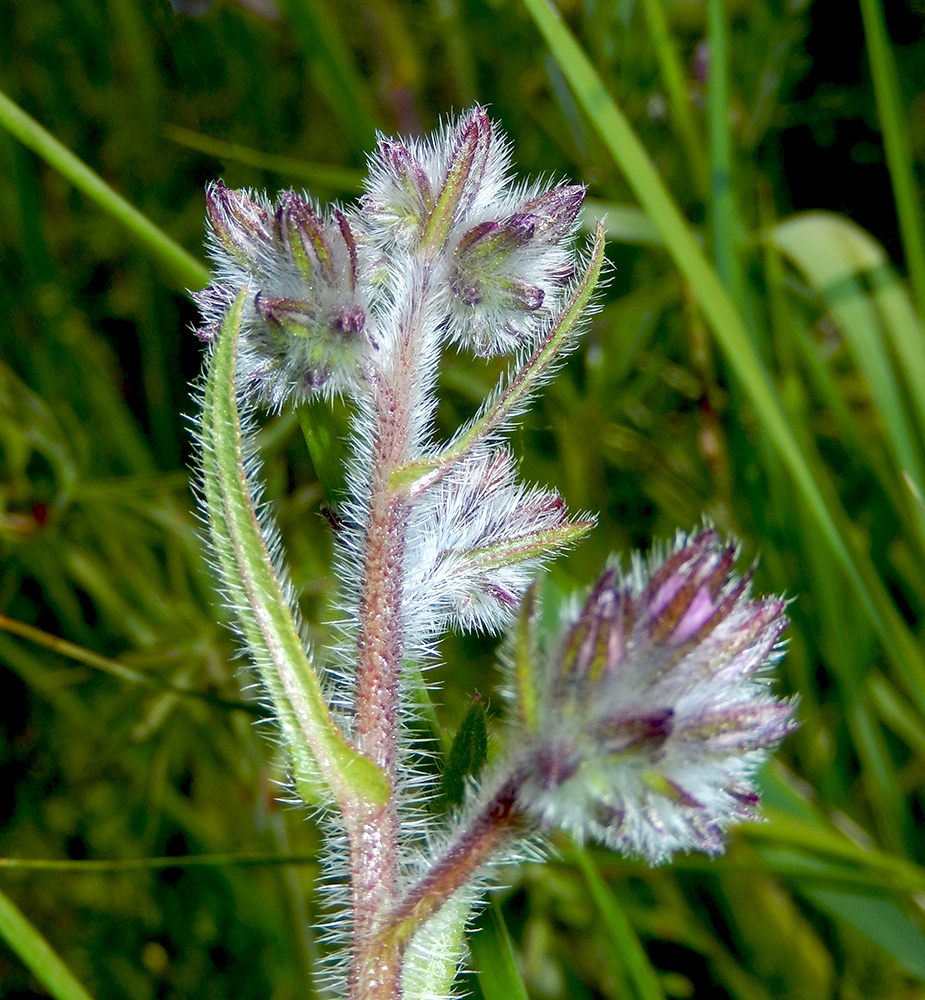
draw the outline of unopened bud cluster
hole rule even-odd
[[[360,260],[365,247],[356,239],[357,222],[338,209],[322,214],[308,199],[287,191],[272,205],[264,197],[231,190],[218,181],[207,189],[210,253],[214,262],[216,283],[194,296],[205,319],[198,336],[213,341],[232,300],[242,288],[248,289],[246,324],[246,356],[242,372],[250,389],[264,402],[277,409],[288,400],[299,402],[317,392],[340,393],[349,389],[375,349],[367,324],[369,288],[367,260]]]
[[[575,267],[572,243],[585,190],[579,186],[522,186],[510,182],[508,144],[496,135],[484,110],[478,108],[427,142],[382,139],[370,160],[370,178],[359,206],[321,210],[309,197],[288,191],[271,203],[266,197],[212,183],[207,191],[209,246],[216,282],[195,296],[204,318],[198,336],[213,340],[232,301],[241,289],[248,289],[242,375],[253,394],[274,408],[317,394],[356,394],[374,377],[383,340],[388,339],[392,308],[404,298],[402,285],[419,279],[422,265],[431,271],[431,286],[443,290],[432,302],[443,338],[488,356],[531,346],[554,313]]]
[[[453,129],[445,130],[428,142],[404,144],[384,139],[372,159],[370,180],[363,204],[368,217],[392,239],[409,246],[424,244],[442,269],[441,277],[447,290],[447,331],[449,339],[485,355],[509,352],[535,339],[557,306],[562,287],[573,275],[574,262],[570,244],[585,192],[581,186],[561,186],[546,190],[538,186],[513,185],[508,177],[509,155],[505,141],[493,137],[491,123],[483,110],[479,108]]]
[[[793,702],[777,701],[769,689],[769,669],[782,655],[781,635],[787,623],[783,598],[752,599],[750,578],[734,572],[736,550],[708,528],[690,537],[679,535],[671,552],[636,563],[628,574],[608,568],[545,657],[535,726],[522,757],[521,804],[545,826],[558,826],[604,842],[625,853],[660,863],[679,850],[721,853],[726,829],[736,821],[756,818],[757,795],[752,779],[755,769],[793,727]]]

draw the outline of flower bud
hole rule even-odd
[[[414,534],[420,541],[415,550],[415,572],[407,574],[408,605],[424,607],[423,615],[430,624],[444,617],[463,627],[493,630],[510,621],[536,571],[557,552],[569,547],[593,526],[592,520],[571,520],[564,501],[555,491],[527,488],[516,479],[516,466],[508,450],[480,451],[447,473],[418,510],[413,526]]]
[[[449,329],[451,339],[466,344],[483,356],[512,351],[537,336],[550,316],[549,304],[573,274],[573,258],[569,244],[584,196],[584,189],[579,186],[562,186],[523,201],[513,213],[503,218],[478,223],[462,235],[455,247],[451,281],[453,296]]]
[[[246,190],[229,190],[220,180],[206,188],[207,217],[213,242],[213,257],[220,257],[223,251],[236,264],[252,273],[258,264],[263,247],[273,242],[272,220],[268,209],[251,198]]]
[[[787,623],[783,598],[750,599],[750,578],[734,573],[735,547],[723,544],[714,530],[707,529],[691,537],[679,536],[670,556],[637,563],[627,576],[612,568],[602,576],[553,649],[548,651],[523,765],[526,776],[517,803],[545,825],[567,828],[580,838],[593,837],[625,853],[661,863],[678,850],[721,853],[724,831],[735,821],[754,818],[758,797],[751,780],[755,769],[794,726],[794,702],[776,700],[768,689],[767,670],[781,655],[780,636]]]
[[[375,346],[367,330],[367,285],[361,278],[361,256],[366,252],[356,239],[355,226],[339,209],[322,216],[308,200],[289,191],[281,195],[275,206],[253,199],[246,192],[230,190],[218,181],[206,191],[210,250],[216,265],[217,283],[194,296],[205,321],[198,334],[205,340],[214,339],[231,302],[241,288],[249,288],[242,330],[241,374],[255,396],[276,409],[289,399],[298,402],[314,394],[354,391],[364,382],[366,365]]]

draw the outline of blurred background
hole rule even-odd
[[[550,572],[562,591],[589,584],[607,552],[628,553],[708,519],[742,542],[744,567],[760,555],[756,589],[795,597],[779,692],[799,692],[801,727],[762,774],[769,823],[735,832],[727,856],[713,863],[693,856],[656,871],[597,849],[577,852],[563,840],[550,864],[513,869],[485,916],[467,989],[486,1000],[925,997],[925,652],[920,641],[925,593],[925,378],[921,181],[925,157],[925,3],[906,0],[566,0],[557,10],[642,143],[742,320],[721,325],[719,299],[678,262],[669,217],[641,211],[639,181],[576,80],[578,62],[548,48],[533,4],[509,0],[5,0],[0,35],[0,89],[191,255],[203,261],[204,184],[307,190],[323,201],[355,198],[377,130],[419,135],[479,100],[510,136],[519,172],[587,183],[590,217],[606,214],[613,268],[603,307],[576,353],[513,438],[526,479],[557,486],[573,511],[599,512],[598,530]],[[278,804],[280,764],[215,599],[190,486],[190,390],[202,358],[189,296],[197,271],[171,265],[0,127],[0,857],[0,884],[94,997],[312,998],[320,905],[313,891],[319,835],[299,811]],[[296,414],[268,418],[261,431],[268,484],[307,621],[321,645],[334,585],[325,507],[339,486],[310,460]],[[449,637],[435,675],[438,724],[451,736],[476,690],[495,713],[494,639]],[[477,406],[504,366],[449,354],[437,422],[447,434]],[[47,995],[8,944],[0,943],[0,999]],[[329,434],[333,469],[349,413],[312,405],[309,420]],[[817,502],[795,480],[784,431],[817,488]],[[771,411],[755,391],[771,386]]]

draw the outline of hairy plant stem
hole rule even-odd
[[[399,689],[405,642],[402,607],[407,501],[405,493],[391,486],[393,472],[407,462],[414,436],[415,395],[420,391],[422,345],[425,323],[427,287],[425,282],[411,290],[409,308],[400,314],[406,317],[393,358],[374,388],[375,435],[372,450],[363,578],[359,612],[358,661],[355,700],[355,746],[384,771],[392,791],[385,807],[365,814],[350,830],[354,933],[350,994],[352,1000],[398,1000],[401,994],[401,952],[396,946],[382,947],[376,932],[382,916],[393,907],[399,891],[399,818],[397,808],[400,722]]]
[[[519,772],[512,772],[492,796],[466,824],[455,839],[389,915],[389,920],[380,937],[380,947],[384,950],[398,949],[402,954],[415,933],[488,863],[499,855],[505,844],[523,830],[523,817],[516,807],[516,793],[523,777]]]

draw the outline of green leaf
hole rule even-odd
[[[487,759],[488,741],[487,716],[480,698],[476,698],[471,703],[457,731],[448,755],[443,777],[443,790],[446,803],[449,807],[461,804],[464,800],[466,778],[478,776]]]
[[[0,933],[7,943],[55,1000],[91,1000],[90,995],[40,933],[6,895],[0,892]]]
[[[537,671],[541,662],[537,635],[538,602],[537,585],[535,582],[527,591],[521,604],[515,626],[511,634],[511,660],[516,696],[516,704],[524,721],[530,730],[536,731],[538,715]]]
[[[236,375],[237,352],[244,292],[233,303],[207,364],[200,429],[200,451],[205,509],[212,543],[226,593],[263,682],[271,698],[293,762],[300,790],[311,796],[319,773],[341,805],[359,800],[379,806],[388,799],[388,782],[376,764],[352,749],[331,718],[318,676],[311,665],[291,608],[291,585],[273,559],[275,527],[257,512],[253,474],[253,440],[239,409]]]
[[[402,1000],[430,1000],[435,997],[450,997],[460,962],[465,953],[466,926],[470,905],[468,894],[464,892],[446,902],[439,911],[419,932],[426,942],[421,948],[412,946],[407,949],[402,979]]]

